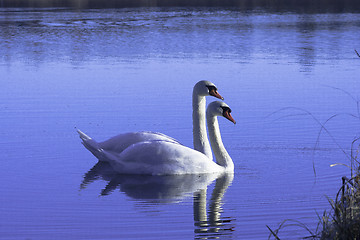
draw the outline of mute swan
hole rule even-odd
[[[120,153],[113,152],[102,149],[98,149],[97,153],[97,157],[103,158],[107,159],[116,172],[127,174],[140,174],[161,175],[184,174],[204,173],[227,172],[233,172],[234,165],[222,142],[218,125],[217,116],[223,116],[234,123],[235,122],[230,113],[231,111],[228,105],[223,102],[216,101],[209,104],[206,113],[209,131],[209,135],[212,148],[216,157],[217,163],[210,161],[206,155],[200,152],[172,141],[162,140],[145,141],[136,143],[130,146]],[[93,145],[92,141],[88,142],[84,142],[84,145]]]
[[[193,139],[194,149],[204,153],[212,161],[212,154],[210,145],[207,137],[205,113],[206,109],[206,100],[205,96],[213,96],[223,100],[223,98],[217,91],[217,87],[212,82],[203,80],[196,83],[193,89],[192,102],[193,114],[192,112],[193,124]],[[140,142],[158,140],[164,140],[176,143],[180,143],[178,141],[166,135],[161,133],[145,131],[124,133],[111,138],[103,142],[98,143],[84,133],[77,129],[78,132],[86,148],[102,161],[107,159],[99,158],[99,154],[98,149],[109,151],[116,153],[120,153],[131,145]],[[91,142],[91,144],[86,144]]]

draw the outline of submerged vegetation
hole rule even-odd
[[[337,163],[331,165],[331,167],[341,165],[348,167],[350,171],[350,178],[345,176],[341,178],[342,184],[334,199],[327,198],[332,209],[328,212],[324,211],[322,215],[318,215],[319,219],[318,225],[315,231],[310,230],[310,228],[299,221],[287,219],[280,224],[278,228],[274,230],[267,226],[270,232],[269,239],[273,238],[277,240],[280,239],[279,235],[280,230],[286,227],[295,226],[305,229],[310,234],[302,239],[338,240],[356,240],[360,239],[360,154],[360,136],[352,141],[350,155],[349,155],[342,149],[341,149],[350,160],[350,164]],[[352,98],[356,102],[357,114],[346,114],[360,120],[360,101],[349,93],[341,89],[333,88],[343,92]],[[309,115],[315,119],[321,126],[319,134],[324,130],[332,137],[330,132],[326,129],[325,124],[332,119],[339,115],[336,114],[327,119],[324,123],[320,123],[312,114],[304,110]],[[360,57],[360,54],[355,50],[358,57]]]

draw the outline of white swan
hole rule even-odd
[[[98,153],[99,157],[107,159],[116,172],[127,174],[140,174],[161,175],[184,174],[204,173],[227,172],[233,172],[234,168],[233,162],[226,150],[222,142],[218,125],[217,116],[223,116],[234,123],[235,122],[230,113],[231,111],[228,105],[219,101],[210,103],[207,109],[206,114],[209,130],[209,135],[212,148],[216,157],[217,163],[210,161],[208,157],[204,154],[175,142],[164,140],[145,141],[136,143],[130,146],[120,153],[111,152],[101,149]]]
[[[192,101],[193,113],[192,115],[193,119],[193,139],[194,149],[204,153],[212,161],[212,154],[210,145],[207,137],[205,113],[206,109],[206,100],[205,96],[213,96],[223,100],[221,95],[217,91],[217,87],[212,82],[203,80],[198,82],[193,89]],[[77,129],[85,147],[97,157],[101,161],[107,160],[102,158],[100,153],[98,152],[103,150],[119,154],[125,149],[136,143],[145,141],[164,140],[176,143],[180,143],[178,141],[166,135],[161,133],[145,131],[124,133],[111,138],[103,142],[99,143],[92,139],[84,133]]]

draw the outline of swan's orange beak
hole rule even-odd
[[[225,111],[223,114],[225,118],[226,118],[235,124],[236,124],[236,122],[231,115],[229,111]]]
[[[213,96],[222,100],[224,100],[224,98],[216,91],[218,90],[212,89],[209,93],[209,95]]]

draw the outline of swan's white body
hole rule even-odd
[[[86,139],[82,137],[84,146],[90,150],[97,158],[108,161],[117,172],[127,174],[143,174],[160,175],[183,174],[205,173],[226,172],[232,172],[234,168],[232,160],[223,145],[221,138],[217,120],[216,117],[222,115],[235,123],[230,114],[231,110],[225,103],[216,101],[209,104],[206,115],[207,122],[213,126],[209,126],[209,135],[215,156],[219,157],[216,163],[212,161],[204,154],[198,151],[182,145],[175,141],[161,140],[144,141],[135,143],[120,152],[111,151],[100,148],[98,143],[90,138]]]
[[[152,141],[140,142],[131,146],[123,151],[121,154],[113,154],[106,152],[104,153],[108,159],[114,170],[120,173],[135,174],[168,175],[173,174],[207,173],[221,172],[222,168],[214,162],[209,160],[207,156],[200,152],[179,144],[173,142],[163,141]]]
[[[223,99],[217,92],[216,86],[211,82],[203,80],[198,82],[193,89],[192,104],[193,112],[192,116],[193,120],[193,139],[194,149],[203,153],[212,161],[212,154],[210,145],[207,137],[205,113],[206,109],[206,100],[205,96],[212,96]],[[158,140],[163,140],[175,143],[179,143],[178,141],[166,135],[161,133],[145,131],[124,133],[111,138],[103,142],[97,143],[88,136],[79,130],[78,131],[81,139],[85,142],[92,142],[92,146],[83,145],[97,157],[99,152],[95,149],[101,149],[110,152],[118,154],[120,153],[135,143]],[[99,158],[100,161],[106,161],[106,158]]]

